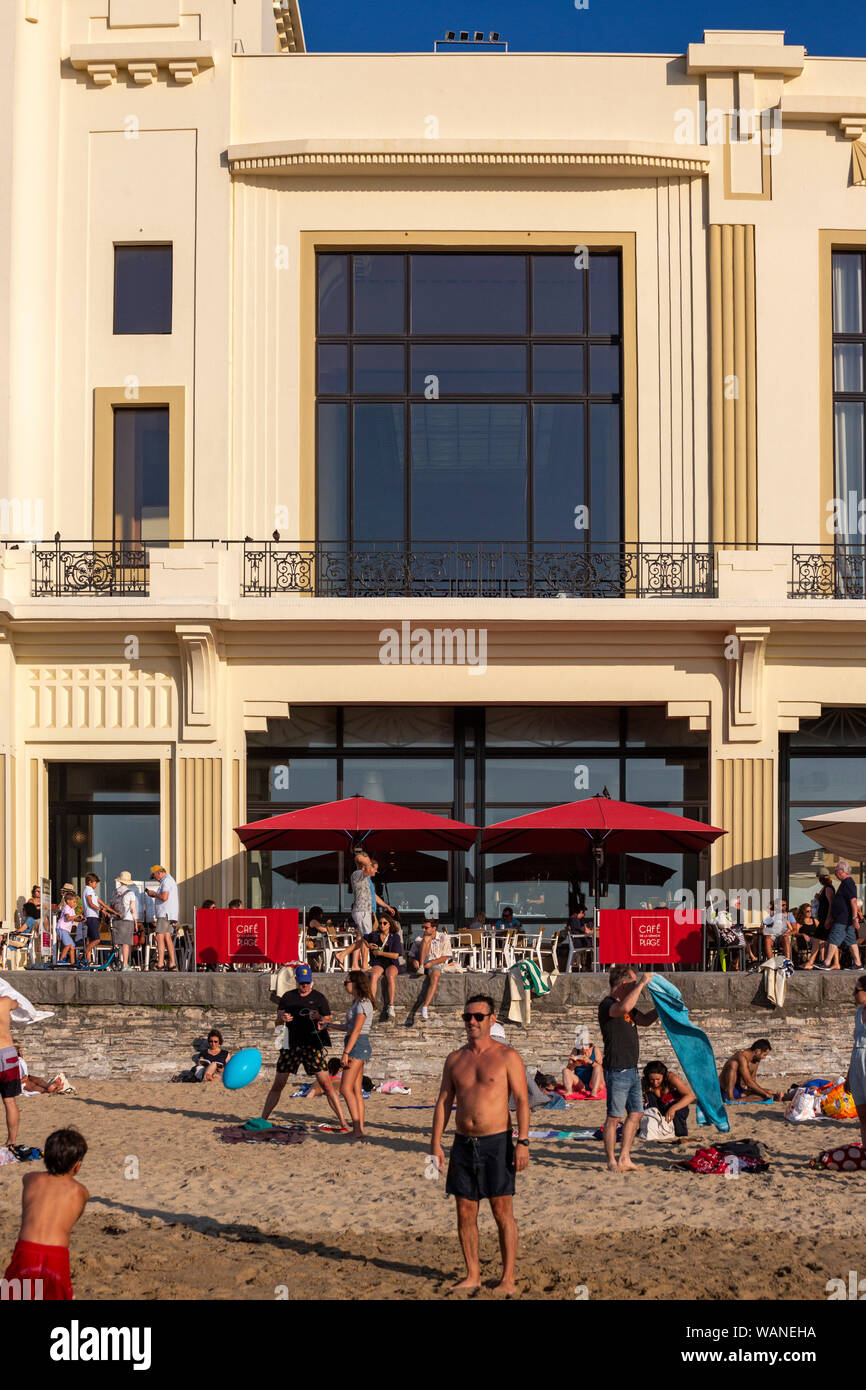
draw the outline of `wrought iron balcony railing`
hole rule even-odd
[[[241,594],[248,597],[305,595],[323,597],[449,597],[713,598],[718,596],[717,554],[734,549],[769,551],[789,569],[788,597],[793,600],[866,600],[866,544],[807,545],[772,543],[749,546],[668,542],[604,543],[585,548],[564,543],[379,543],[247,541],[181,540],[175,545],[226,549],[242,546]],[[56,536],[52,543],[32,543],[32,597],[149,597],[152,546],[138,542],[65,541]]]
[[[269,542],[244,544],[242,593],[246,596],[305,594],[330,597],[599,597],[712,597],[716,593],[712,547],[691,544],[602,544],[586,548],[563,543],[430,543],[405,545],[396,543]]]
[[[83,597],[148,596],[150,563],[147,545],[136,542],[62,541],[57,537],[52,544],[33,544],[32,597]]]
[[[866,544],[838,544],[833,548],[811,550],[797,546],[792,547],[792,569],[789,596],[794,599],[866,599]]]

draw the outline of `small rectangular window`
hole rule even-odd
[[[115,245],[114,290],[114,334],[130,335],[153,334],[170,334],[172,330],[172,281],[173,249],[171,245],[133,245]]]

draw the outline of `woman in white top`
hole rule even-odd
[[[362,1088],[364,1066],[372,1056],[370,1032],[374,1009],[370,983],[366,974],[361,971],[352,970],[346,979],[345,986],[351,1000],[346,1016],[346,1035],[341,1061],[342,1068],[341,1095],[345,1098],[352,1120],[353,1129],[352,1140],[363,1140],[365,1111]]]

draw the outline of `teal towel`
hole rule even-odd
[[[707,1035],[691,1022],[680,992],[665,976],[653,974],[648,987],[662,1024],[686,1078],[695,1093],[697,1101],[697,1120],[699,1125],[711,1123],[722,1133],[729,1132],[730,1126],[721,1093],[714,1054]]]

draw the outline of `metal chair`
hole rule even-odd
[[[526,933],[517,933],[512,949],[512,963],[526,959],[534,959],[540,968],[543,968],[542,961],[542,950],[543,926],[533,935]]]
[[[483,952],[482,934],[479,929],[475,931],[465,931],[449,934],[452,951],[452,957],[458,964],[462,964],[465,958],[469,963],[468,968],[475,972],[478,968],[479,953]]]

